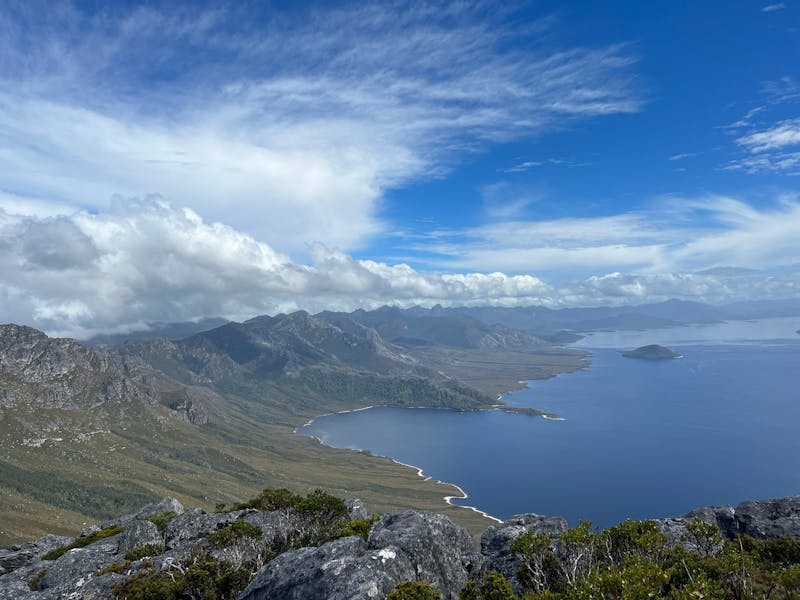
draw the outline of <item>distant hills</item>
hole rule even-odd
[[[542,306],[516,307],[444,307],[438,305],[431,308],[414,307],[404,309],[386,306],[373,310],[357,310],[349,313],[324,311],[314,316],[333,325],[351,328],[356,324],[373,329],[387,342],[406,347],[437,345],[458,348],[507,348],[566,343],[577,340],[580,333],[613,330],[637,330],[741,320],[781,317],[800,317],[800,299],[737,302],[718,306],[697,302],[673,299],[664,302],[629,306],[550,309]],[[180,339],[224,325],[228,321],[218,318],[209,318],[197,322],[169,323],[151,323],[149,329],[130,333],[96,336],[86,341],[90,345],[111,346],[157,338]],[[255,317],[254,321],[278,317]]]

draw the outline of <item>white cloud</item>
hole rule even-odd
[[[393,265],[357,259],[317,244],[310,249],[314,264],[299,264],[265,244],[224,224],[205,222],[190,209],[177,209],[154,197],[145,201],[117,202],[110,212],[94,215],[86,213],[43,219],[0,214],[0,320],[29,323],[54,332],[82,335],[90,332],[140,327],[144,322],[195,319],[210,315],[238,318],[301,307],[314,310],[375,306],[389,302],[490,302],[523,297],[530,302],[546,301],[549,287],[534,276],[508,276],[501,273],[436,274],[419,272],[406,265]]]
[[[23,200],[12,204],[0,197],[0,207],[20,211],[21,202],[46,201],[73,209],[105,210],[112,195],[135,196],[157,193],[210,219],[225,222],[289,253],[304,253],[305,244],[314,241],[354,249],[385,229],[377,210],[384,190],[409,182],[440,175],[463,156],[487,143],[535,135],[577,119],[638,110],[641,105],[626,74],[635,60],[623,46],[548,48],[548,21],[520,27],[501,5],[488,7],[449,4],[387,3],[303,12],[302,17],[277,11],[265,23],[238,8],[199,13],[142,8],[88,15],[71,6],[25,3],[0,16],[0,132],[0,189]]]
[[[538,167],[554,165],[554,166],[579,167],[589,166],[592,164],[588,162],[578,162],[570,160],[557,158],[549,158],[547,159],[532,161],[526,161],[503,170],[503,172],[510,173],[523,172]]]
[[[684,160],[684,159],[698,156],[698,154],[689,152],[690,153],[682,153],[673,155],[669,157],[670,162],[671,161],[675,161]]]
[[[533,221],[509,220],[458,231],[438,231],[426,241],[416,241],[411,249],[425,254],[425,261],[434,268],[485,270],[491,268],[513,273],[531,272],[561,281],[612,271],[647,273],[684,272],[730,264],[731,260],[739,267],[773,268],[797,263],[800,258],[800,204],[795,197],[783,197],[772,207],[757,208],[739,200],[719,195],[698,200],[666,199],[652,210],[610,216]]]
[[[800,295],[800,276],[719,269],[703,273],[685,271],[734,264],[741,267],[795,265],[800,261],[796,242],[800,228],[800,204],[789,198],[770,210],[759,210],[729,198],[715,198],[696,208],[689,202],[684,209],[712,211],[716,222],[706,230],[662,231],[657,220],[646,214],[522,224],[508,235],[512,246],[487,247],[502,242],[502,224],[493,225],[482,240],[484,247],[474,248],[457,259],[466,267],[459,271],[422,271],[411,266],[359,259],[317,243],[309,247],[310,263],[300,263],[228,225],[206,222],[191,209],[174,207],[155,197],[140,201],[116,201],[109,212],[42,218],[16,216],[0,211],[0,320],[30,324],[54,334],[84,336],[103,331],[122,331],[146,327],[147,322],[187,320],[216,315],[239,320],[257,315],[303,308],[309,310],[370,308],[389,303],[401,305],[530,305],[563,306],[635,303],[674,297],[713,301]],[[484,261],[495,265],[493,272],[483,273],[468,265]],[[594,272],[581,278],[578,271],[588,266]],[[546,282],[540,272],[561,283]]]
[[[800,118],[785,120],[766,130],[755,132],[737,139],[737,143],[755,153],[784,148],[784,147],[798,145],[800,144]]]
[[[723,167],[725,170],[740,170],[752,174],[763,172],[777,172],[792,175],[796,175],[800,174],[800,152],[791,152],[787,153],[775,153],[750,156],[733,160]]]
[[[783,3],[775,3],[777,4],[773,4],[767,5],[762,8],[762,12],[772,12],[781,10],[785,8],[785,4]]]

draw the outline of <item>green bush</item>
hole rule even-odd
[[[163,532],[170,521],[178,515],[173,511],[168,511],[152,515],[145,519],[155,524],[159,532]]]
[[[518,581],[526,590],[525,600],[635,600],[653,598],[669,600],[731,600],[800,599],[800,541],[784,538],[757,540],[744,536],[731,540],[723,540],[717,527],[698,520],[689,523],[683,540],[688,542],[688,549],[682,546],[671,547],[655,522],[629,520],[594,534],[586,521],[568,530],[555,540],[542,533],[526,532],[511,542],[510,549],[519,561]],[[508,592],[500,575],[494,575],[492,580],[472,581],[463,588],[461,598],[469,600],[482,600],[486,598],[508,598]]]
[[[347,517],[348,513],[347,507],[343,500],[320,489],[316,489],[304,498],[295,504],[295,510],[300,514],[309,518],[327,521],[332,521],[338,518]]]
[[[440,592],[426,583],[420,582],[405,581],[398,584],[387,597],[387,600],[440,600],[441,596]]]
[[[342,527],[340,537],[358,536],[366,540],[368,537],[373,525],[378,521],[380,517],[376,515],[376,516],[346,522]]]
[[[112,573],[122,574],[128,567],[129,563],[126,561],[125,563],[115,562],[101,569],[97,572],[97,576],[101,576],[105,574]]]
[[[518,600],[518,596],[514,593],[508,580],[501,574],[495,571],[491,571],[481,581],[468,581],[459,594],[459,600]]]
[[[137,546],[126,553],[125,558],[126,561],[133,562],[141,559],[147,557],[157,556],[163,553],[164,549],[163,545],[157,544],[146,544]]]
[[[115,598],[122,600],[181,600],[185,598],[197,598],[223,600],[234,600],[240,591],[246,587],[251,577],[250,571],[243,568],[236,568],[229,563],[218,561],[207,555],[200,554],[192,557],[182,569],[168,570],[146,570],[138,572],[115,585],[113,591]]]
[[[265,488],[258,496],[243,503],[236,504],[233,510],[241,510],[251,508],[263,511],[273,511],[283,509],[294,508],[302,501],[302,497],[285,488],[273,489],[269,488]]]
[[[561,567],[557,557],[552,549],[553,540],[551,535],[540,532],[529,531],[516,537],[510,544],[509,548],[520,560],[517,576],[522,584],[532,591],[537,593],[549,590],[557,590],[562,588],[562,578]]]
[[[238,539],[245,537],[256,539],[260,538],[262,534],[261,528],[248,522],[241,518],[239,518],[214,532],[208,536],[209,541],[221,548],[225,548],[230,546]]]
[[[114,526],[91,533],[88,535],[77,538],[71,543],[65,546],[51,550],[42,556],[42,560],[55,560],[59,558],[68,551],[77,548],[81,548],[100,540],[116,535],[124,531],[124,527],[120,526]]]

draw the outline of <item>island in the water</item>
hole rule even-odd
[[[683,356],[666,347],[655,344],[640,347],[630,351],[623,352],[622,356],[629,358],[634,358],[650,360],[659,360],[679,358]]]

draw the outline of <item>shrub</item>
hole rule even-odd
[[[70,550],[87,546],[95,542],[121,533],[125,528],[121,526],[114,526],[91,533],[88,535],[77,538],[71,543],[65,546],[54,549],[48,552],[42,556],[42,560],[55,560],[59,558],[64,554]]]
[[[331,521],[348,515],[347,507],[343,500],[320,489],[316,489],[303,499],[296,503],[295,510],[300,514],[310,518],[327,521]]]
[[[560,587],[561,571],[560,563],[552,549],[552,536],[541,532],[534,532],[529,530],[515,538],[509,546],[510,551],[516,554],[520,560],[520,564],[517,575],[521,583],[535,592],[541,592],[556,587]]]
[[[179,569],[157,570],[146,570],[138,572],[115,585],[113,589],[114,596],[119,599],[156,600],[177,600],[185,598],[201,598],[223,600],[233,600],[242,589],[246,588],[252,574],[246,569],[233,567],[230,563],[218,561],[206,554],[194,554],[186,564]]]
[[[156,556],[164,552],[164,547],[159,544],[146,544],[137,546],[126,553],[125,558],[126,561],[133,562],[146,557]]]
[[[128,567],[128,563],[115,562],[107,566],[97,572],[97,576],[101,576],[105,574],[111,573],[115,573],[119,574],[124,572]]]
[[[761,560],[765,562],[786,566],[794,564],[800,564],[800,541],[791,539],[786,537],[780,537],[771,539],[764,540],[759,543],[757,552]]]
[[[657,561],[666,548],[667,537],[659,529],[654,521],[628,520],[606,529],[598,535],[597,543],[605,560],[612,565],[620,563],[629,556],[640,556]]]
[[[29,582],[28,584],[31,591],[39,591],[39,586],[41,581],[46,574],[48,569],[44,568],[39,570]]]
[[[262,532],[261,528],[248,522],[241,518],[239,518],[225,526],[208,536],[209,541],[221,548],[226,548],[232,545],[238,539],[245,537],[257,539],[262,536]]]
[[[168,511],[152,515],[145,519],[155,524],[159,532],[163,532],[170,521],[178,515],[173,511]]]
[[[694,548],[696,552],[705,556],[709,556],[715,552],[722,544],[722,537],[718,527],[714,524],[707,523],[696,517],[686,526],[687,534],[683,536],[683,540],[688,542]]]
[[[233,510],[242,510],[248,508],[252,508],[264,511],[271,511],[292,508],[302,501],[302,497],[285,488],[273,489],[269,488],[265,488],[258,496],[243,503],[236,504]]]
[[[508,580],[501,574],[495,571],[491,571],[481,581],[468,581],[459,594],[459,600],[518,600],[518,596],[514,593]]]
[[[440,592],[426,583],[420,582],[405,581],[398,584],[387,597],[387,600],[440,600],[441,596]]]
[[[366,540],[368,537],[372,527],[380,518],[378,515],[370,517],[346,522],[342,527],[340,537],[358,536]]]

